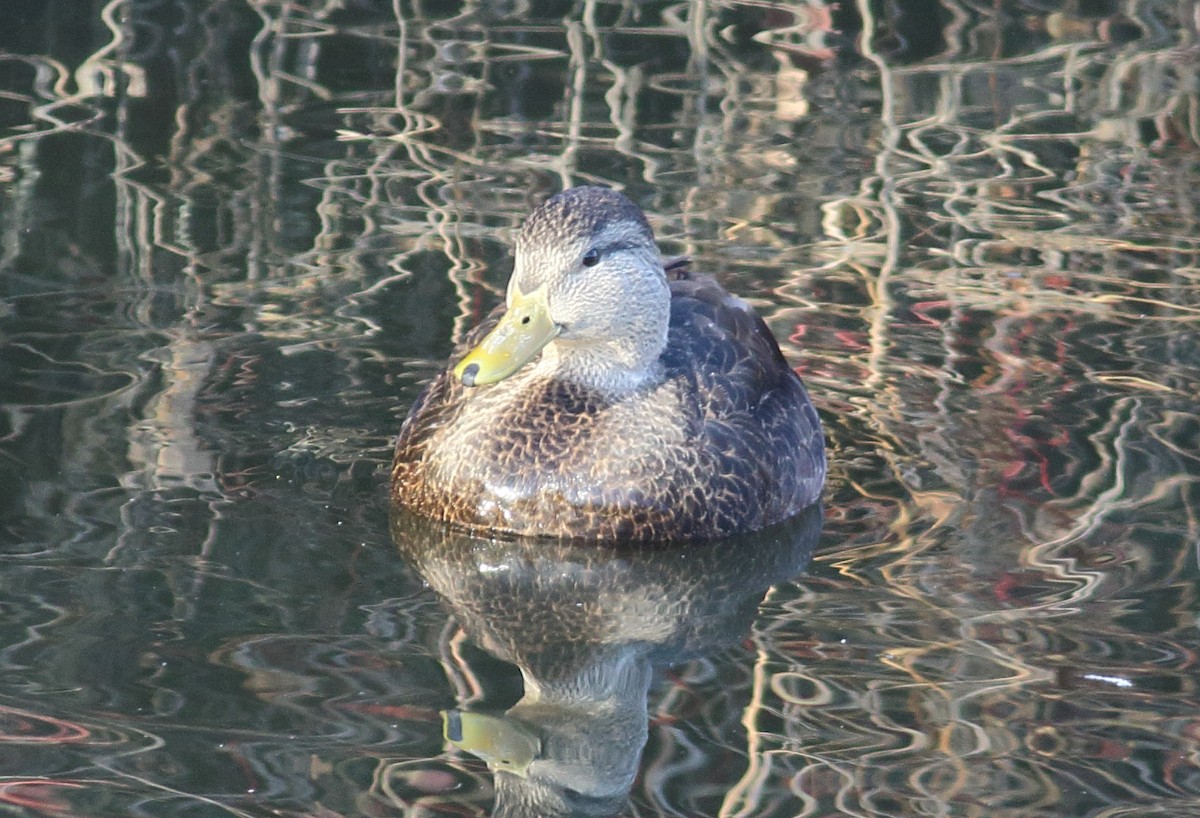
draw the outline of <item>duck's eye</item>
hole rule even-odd
[[[592,267],[599,263],[600,259],[600,252],[594,248],[587,251],[582,258],[582,264],[586,267]]]

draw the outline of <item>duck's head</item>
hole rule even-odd
[[[508,378],[541,353],[541,364],[557,376],[606,389],[634,388],[655,374],[657,360],[666,343],[671,294],[651,228],[641,210],[623,194],[602,187],[576,187],[553,196],[529,216],[517,234],[514,271],[507,287],[507,311],[497,326],[455,366],[454,373],[467,387],[492,383]]]

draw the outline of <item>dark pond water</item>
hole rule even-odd
[[[4,0],[0,33],[0,814],[27,816],[369,816],[623,814],[642,816],[1200,816],[1200,600],[1200,88],[1196,6],[1179,2],[708,2]],[[829,433],[832,472],[823,510],[751,541],[640,553],[470,540],[388,513],[383,470],[400,417],[455,341],[501,297],[511,232],[531,203],[568,184],[617,184],[646,208],[667,254],[686,253],[760,308],[813,393]]]

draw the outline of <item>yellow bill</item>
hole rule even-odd
[[[480,343],[468,352],[454,368],[454,376],[468,387],[494,383],[509,377],[537,355],[561,331],[561,327],[551,320],[546,299],[546,289],[543,285],[530,294],[522,294],[514,288],[508,309],[497,324]]]
[[[532,732],[513,720],[491,715],[454,710],[442,711],[444,737],[455,746],[481,758],[494,770],[503,770],[525,778],[530,765],[540,753],[540,742]]]

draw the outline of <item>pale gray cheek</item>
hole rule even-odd
[[[574,339],[588,334],[593,330],[594,322],[590,317],[572,315],[560,320],[556,319],[564,328],[559,337],[568,340]]]
[[[566,328],[561,336],[567,340],[594,336],[598,334],[605,334],[612,330],[613,318],[605,309],[598,310],[594,307],[584,306],[582,308],[569,310],[561,318],[556,316],[555,320]]]

